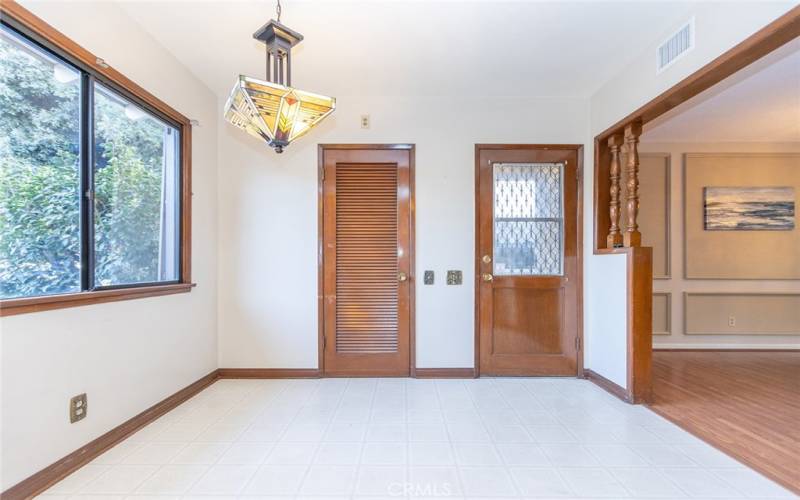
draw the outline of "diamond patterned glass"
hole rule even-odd
[[[494,275],[563,275],[563,163],[495,163],[493,167],[494,197]]]
[[[335,107],[335,98],[316,94],[245,76],[240,76],[225,106],[225,117],[228,122],[265,141],[271,146],[285,146],[303,135],[332,112]]]

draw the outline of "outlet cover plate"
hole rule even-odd
[[[86,393],[83,393],[74,397],[70,399],[70,423],[74,423],[79,421],[85,418],[87,414],[87,397]]]
[[[447,285],[461,285],[463,281],[462,271],[458,270],[447,270]]]

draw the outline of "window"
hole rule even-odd
[[[151,295],[189,290],[188,255],[181,247],[189,229],[181,226],[188,220],[188,201],[181,198],[188,188],[188,166],[181,160],[187,143],[182,136],[189,131],[189,121],[161,103],[110,69],[85,63],[85,54],[52,49],[46,42],[52,38],[4,16],[0,41],[0,312],[7,314],[9,308],[51,298],[60,304],[97,296],[127,298],[125,294]]]

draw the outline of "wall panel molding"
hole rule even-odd
[[[800,293],[746,292],[684,292],[684,334],[689,335],[715,335],[796,336],[800,335]]]
[[[672,334],[672,293],[668,292],[653,292],[653,335],[668,336]],[[664,302],[663,307],[664,320],[659,317],[662,313],[659,303],[659,299],[663,297]],[[662,329],[658,329],[659,324],[662,324],[666,327]]]

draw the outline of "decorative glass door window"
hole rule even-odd
[[[493,273],[498,276],[563,275],[563,235],[564,231],[563,210],[563,163],[494,163],[493,168],[493,215],[494,229],[493,244],[494,264]]]

